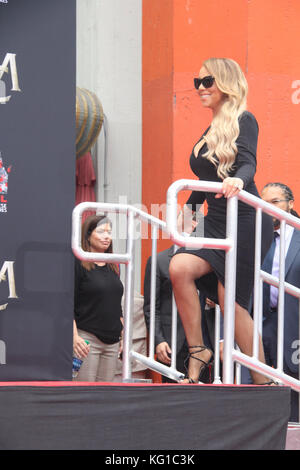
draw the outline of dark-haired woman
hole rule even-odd
[[[74,354],[78,357],[85,358],[76,380],[92,382],[106,382],[113,381],[117,365],[122,331],[122,314],[121,301],[123,293],[123,286],[120,280],[117,265],[108,263],[83,261],[75,259],[75,299],[74,340],[73,344]],[[112,253],[112,238],[111,234],[112,228],[111,221],[105,216],[90,216],[85,221],[82,228],[82,247],[84,251],[103,253]],[[89,345],[86,344],[85,340],[89,341]]]

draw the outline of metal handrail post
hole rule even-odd
[[[150,293],[150,314],[149,337],[149,356],[153,361],[155,353],[155,323],[156,301],[156,288],[157,254],[157,228],[156,224],[151,226],[152,236],[152,245],[151,268]]]
[[[261,277],[261,270],[260,272],[259,291],[259,332],[262,337],[263,316],[263,281]]]
[[[172,319],[171,340],[171,367],[175,369],[176,369],[176,365],[177,359],[176,361],[177,349],[177,310],[175,298],[173,292],[172,295]]]
[[[134,247],[135,249],[134,240],[134,213],[130,210],[128,211],[127,228],[127,253],[129,257],[129,261],[126,266],[125,285],[124,314],[124,328],[123,351],[123,363],[122,370],[123,382],[130,382],[132,377],[131,357],[130,355],[132,347],[132,334],[134,294]]]
[[[171,367],[175,369],[176,369],[176,365],[177,359],[176,361],[177,349],[177,315],[178,317],[177,307],[174,294],[172,291],[172,318],[171,339]],[[178,248],[175,244],[173,250],[175,254]]]
[[[220,376],[220,321],[221,317],[220,312],[220,308],[218,304],[216,304],[215,307],[215,335],[214,341],[215,345],[214,362],[214,384],[221,384],[222,382]]]
[[[227,237],[231,242],[231,248],[226,252],[225,267],[225,287],[226,285],[224,304],[224,339],[223,362],[223,383],[228,384],[233,384],[233,356],[232,356],[234,345],[235,310],[236,280],[236,251],[237,229],[237,219],[238,201],[237,196],[227,199],[227,220],[226,233]]]
[[[238,362],[236,362],[235,367],[235,383],[238,385],[242,384],[241,383],[241,367],[242,367],[240,363]],[[240,351],[239,347],[237,345],[235,346],[237,351]]]
[[[283,349],[284,333],[284,300],[285,292],[284,288],[285,272],[285,236],[286,222],[282,219],[280,226],[280,245],[279,268],[279,277],[278,300],[278,307],[277,311],[278,313],[277,342],[277,369],[283,372],[283,357],[284,353]]]
[[[253,357],[258,358],[259,356],[259,340],[260,318],[260,281],[261,259],[261,245],[262,223],[262,211],[260,207],[256,211],[255,239],[255,249],[254,272],[254,283],[253,316]]]

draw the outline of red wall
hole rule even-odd
[[[298,146],[300,102],[300,65],[300,43],[298,34],[300,21],[300,0],[270,0],[143,0],[143,170],[142,191],[143,203],[150,209],[150,203],[165,203],[167,189],[173,181],[183,178],[195,178],[189,167],[189,156],[193,145],[210,122],[211,112],[202,109],[197,93],[193,87],[193,77],[198,75],[203,60],[209,57],[228,57],[237,61],[245,72],[249,85],[248,109],[254,113],[259,123],[258,165],[256,181],[259,190],[269,181],[282,181],[294,190],[296,211],[300,203],[300,159],[298,155]],[[150,242],[146,239],[143,243],[142,268],[143,273],[146,260],[150,253]],[[170,243],[163,240],[159,244],[159,249],[165,248]],[[187,195],[183,194],[180,199],[183,204]]]

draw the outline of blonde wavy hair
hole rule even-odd
[[[208,133],[203,138],[207,145],[208,151],[203,155],[217,167],[217,174],[222,179],[227,177],[234,164],[237,152],[236,140],[239,134],[240,130],[238,118],[246,110],[247,104],[248,85],[245,77],[239,65],[233,59],[219,58],[209,58],[202,64],[215,79],[215,83],[218,88],[224,95],[224,100],[219,112],[214,116]]]

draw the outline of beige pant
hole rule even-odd
[[[78,329],[79,336],[90,343],[90,350],[88,356],[84,359],[78,374],[74,381],[98,382],[112,382],[114,378],[117,367],[119,343],[109,344],[104,343],[98,339],[95,335]]]

